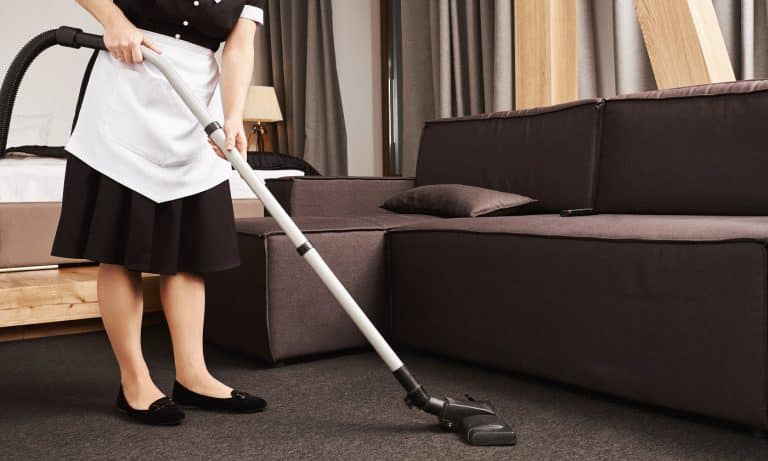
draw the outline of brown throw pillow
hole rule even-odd
[[[497,216],[519,213],[523,211],[529,211],[537,205],[538,201],[526,196],[473,186],[457,184],[436,184],[416,187],[397,194],[386,200],[380,207],[392,211],[400,213],[416,213],[433,215],[445,217],[464,217]]]

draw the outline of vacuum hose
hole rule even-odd
[[[0,158],[5,155],[6,151],[10,124],[13,108],[20,84],[31,62],[44,51],[52,46],[59,45],[75,48],[85,47],[96,49],[105,49],[102,36],[84,33],[80,29],[63,26],[56,29],[49,30],[39,34],[27,43],[17,55],[10,65],[0,88]]]

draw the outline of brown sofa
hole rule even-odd
[[[766,382],[768,358],[768,190],[762,176],[768,160],[763,124],[768,118],[768,81],[743,81],[581,101],[540,109],[425,121],[415,179],[296,178],[267,182],[330,264],[396,345],[562,381],[625,397],[768,429]],[[209,286],[207,337],[224,346],[247,350],[243,345],[281,343],[279,355],[298,356],[365,344],[287,243],[270,218],[238,220],[241,248],[252,261],[232,271],[236,279],[227,287],[222,273]],[[376,206],[391,194],[412,186],[460,182],[539,198],[542,213],[519,216],[450,219],[389,213]],[[563,210],[594,208],[596,215],[560,216]]]

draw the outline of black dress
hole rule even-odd
[[[101,174],[70,153],[67,157],[61,212],[52,248],[51,255],[121,265],[131,270],[161,274],[184,272],[200,273],[227,269],[240,264],[229,181],[225,181],[212,188],[196,194],[161,203],[157,203]]]
[[[201,192],[173,200],[157,203],[94,169],[74,155],[68,152],[60,217],[50,255],[121,265],[131,270],[161,274],[184,272],[202,273],[227,269],[240,264],[232,201],[228,180]],[[240,15],[262,22],[264,0],[232,0],[220,3],[209,0],[182,2],[175,0],[116,0],[127,18],[140,28],[186,40],[214,50],[224,41]]]

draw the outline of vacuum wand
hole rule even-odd
[[[509,424],[500,417],[493,406],[487,401],[477,401],[468,396],[465,401],[450,398],[442,399],[432,397],[414,378],[388,343],[365,314],[361,308],[262,181],[258,177],[236,149],[225,149],[225,134],[220,123],[212,118],[206,107],[165,57],[144,46],[143,51],[144,59],[156,67],[165,77],[204,128],[207,135],[214,141],[288,237],[296,249],[323,282],[406,391],[405,400],[409,407],[416,407],[439,418],[440,425],[445,429],[463,431],[467,441],[475,445],[511,445],[516,443],[516,436]],[[77,45],[105,50],[101,37],[80,32],[66,36]]]

